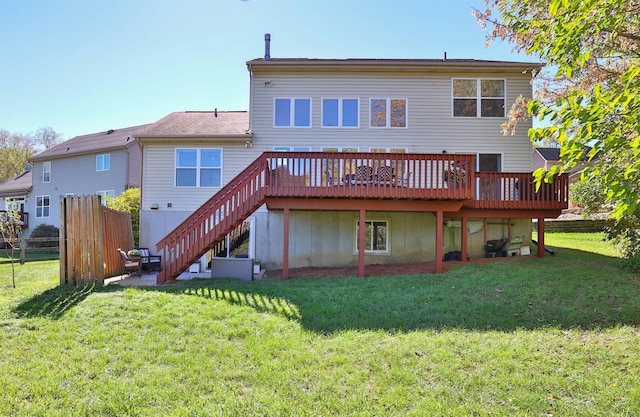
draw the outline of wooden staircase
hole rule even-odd
[[[173,280],[191,265],[196,262],[208,251],[225,239],[227,234],[243,223],[249,216],[263,204],[266,192],[267,176],[267,159],[262,155],[252,163],[159,242],[156,246],[158,253],[162,253],[162,269],[157,278],[157,283],[162,284],[169,280]]]

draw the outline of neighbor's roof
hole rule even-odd
[[[422,71],[447,72],[469,68],[480,71],[484,70],[495,72],[528,72],[542,68],[545,64],[534,62],[499,61],[467,59],[361,59],[357,58],[337,59],[291,58],[272,58],[268,60],[260,58],[251,60],[246,63],[249,70],[253,71],[260,70],[270,71],[285,70],[315,71],[322,70],[361,71],[386,71],[417,72]]]
[[[178,137],[234,137],[241,136],[245,139],[251,136],[248,134],[249,124],[249,113],[245,111],[187,111],[183,112],[173,112],[163,118],[137,133],[135,137],[169,137],[173,138]]]
[[[32,189],[32,171],[28,171],[23,173],[12,179],[6,181],[0,184],[0,196],[10,196],[22,194],[25,194]]]
[[[538,147],[533,149],[540,154],[542,158],[548,161],[559,161],[560,159],[560,148],[544,148]]]
[[[42,152],[30,158],[29,161],[39,161],[64,157],[74,155],[85,154],[124,148],[130,146],[135,142],[134,134],[139,130],[149,126],[149,124],[136,126],[119,129],[111,129],[103,132],[77,136]]]

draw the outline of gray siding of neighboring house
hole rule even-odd
[[[128,167],[127,171],[126,188],[134,188],[132,187],[140,188],[142,184],[142,151],[139,145],[136,143],[127,148],[126,152],[128,152],[127,158],[128,160]]]
[[[91,154],[72,156],[62,159],[51,159],[51,182],[43,183],[43,161],[34,162],[33,169],[33,189],[28,199],[27,205],[30,215],[29,221],[31,230],[41,224],[49,224],[58,227],[60,222],[60,197],[70,193],[77,195],[90,195],[95,194],[99,191],[113,190],[116,197],[126,189],[128,174],[128,153],[124,150],[113,150]],[[47,194],[50,199],[50,210],[49,217],[36,218],[36,198]],[[110,153],[110,171],[96,171],[96,155]]]

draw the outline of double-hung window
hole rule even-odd
[[[407,128],[407,99],[396,99],[372,98],[370,101],[370,127],[375,128]]]
[[[107,197],[111,198],[115,197],[115,193],[114,190],[102,190],[95,193],[100,196],[101,196],[101,204],[106,207],[107,201]]]
[[[48,218],[50,211],[50,195],[44,195],[42,196],[36,196],[36,218]]]
[[[211,149],[176,149],[175,166],[176,166],[175,183],[176,187],[220,187],[222,175],[222,150],[213,148]]]
[[[110,154],[101,154],[96,156],[96,171],[109,171],[110,169]]]
[[[364,249],[366,253],[381,254],[389,254],[389,249],[388,243],[389,239],[389,225],[387,220],[365,220],[365,245]],[[356,221],[355,247],[357,252],[359,249],[359,229],[360,225],[359,221]]]
[[[51,163],[52,162],[48,161],[47,162],[43,162],[43,172],[42,179],[43,183],[49,183],[51,180]]]
[[[311,127],[311,98],[274,98],[274,127]]]
[[[452,79],[453,99],[453,117],[505,117],[505,79]]]
[[[322,127],[336,127],[355,128],[359,127],[359,99],[335,98],[326,98],[322,100]]]

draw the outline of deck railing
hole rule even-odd
[[[465,201],[464,206],[473,208],[486,209],[532,209],[536,210],[555,209],[564,209],[568,207],[568,174],[559,175],[552,183],[542,183],[537,186],[531,173],[478,172],[476,182],[477,195],[474,199]]]
[[[24,230],[24,228],[28,228],[29,222],[29,214],[26,212],[18,212],[18,213],[20,217],[20,225]],[[5,216],[6,218],[8,211],[6,210],[0,210],[0,216]]]
[[[158,276],[159,283],[177,276],[222,240],[269,198],[333,198],[453,200],[463,200],[465,207],[483,209],[522,209],[541,210],[566,208],[568,203],[568,177],[562,174],[552,184],[544,184],[536,190],[531,173],[497,173],[475,172],[475,155],[461,154],[354,153],[329,152],[265,152],[157,244],[157,250],[162,253],[163,269]]]
[[[372,198],[435,199],[449,199],[464,200],[474,198],[475,192],[475,170],[469,168],[475,167],[475,155],[457,154],[360,153],[294,152],[268,152],[264,154],[270,171],[268,178],[269,189],[266,194],[270,197]]]

